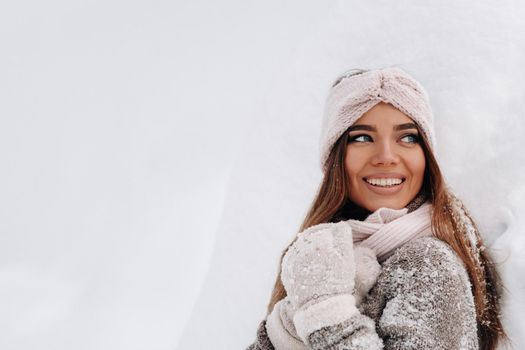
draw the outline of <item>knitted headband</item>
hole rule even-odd
[[[401,69],[394,67],[365,71],[358,74],[343,76],[330,91],[326,101],[320,140],[321,166],[323,173],[326,169],[326,162],[333,146],[340,136],[365,113],[380,102],[389,103],[408,116],[421,128],[433,152],[435,148],[435,140],[433,126],[433,116],[427,92],[417,81]]]

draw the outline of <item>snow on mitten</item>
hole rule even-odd
[[[281,270],[281,279],[292,306],[297,310],[293,318],[294,323],[298,336],[307,344],[308,335],[324,327],[338,324],[359,313],[356,307],[353,291],[354,287],[355,267],[353,249],[352,230],[348,223],[342,221],[337,223],[330,223],[315,225],[302,232],[288,250],[283,258]]]
[[[356,265],[355,288],[354,297],[355,295],[356,305],[360,305],[364,298],[375,284],[381,272],[381,266],[378,261],[375,253],[372,249],[360,245],[354,247],[354,256]]]

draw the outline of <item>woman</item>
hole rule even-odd
[[[249,346],[249,350],[288,349],[493,349],[506,338],[500,319],[501,284],[496,268],[483,244],[476,226],[460,200],[447,188],[433,152],[435,148],[432,113],[427,93],[419,83],[400,68],[385,68],[376,70],[358,70],[342,76],[333,85],[327,100],[321,135],[321,161],[324,177],[319,190],[296,238],[283,252],[280,269],[268,308],[268,316],[259,325],[256,342]]]

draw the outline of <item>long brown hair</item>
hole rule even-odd
[[[466,266],[470,279],[475,303],[480,349],[494,350],[499,343],[508,339],[500,320],[501,308],[500,300],[504,288],[495,264],[492,259],[480,236],[477,226],[463,204],[446,185],[438,164],[423,133],[419,129],[420,143],[425,153],[426,167],[422,186],[433,206],[433,212],[431,221],[433,234],[438,238],[449,244]],[[323,178],[316,195],[299,230],[301,232],[311,226],[322,223],[337,221],[345,217],[344,209],[349,203],[348,192],[348,180],[344,164],[348,139],[348,132],[344,132],[334,145],[329,156]],[[280,260],[278,274],[267,310],[269,314],[277,302],[287,296],[280,277],[282,259],[293,241],[282,252]]]

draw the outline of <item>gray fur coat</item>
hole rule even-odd
[[[380,275],[375,285],[359,306],[360,313],[339,324],[318,330],[309,336],[307,347],[311,349],[355,350],[400,349],[466,350],[479,349],[475,307],[468,274],[462,262],[448,244],[434,237],[423,237],[409,242],[396,250],[394,254],[382,263]],[[266,332],[266,319],[258,327],[256,340],[246,350],[275,350]]]

